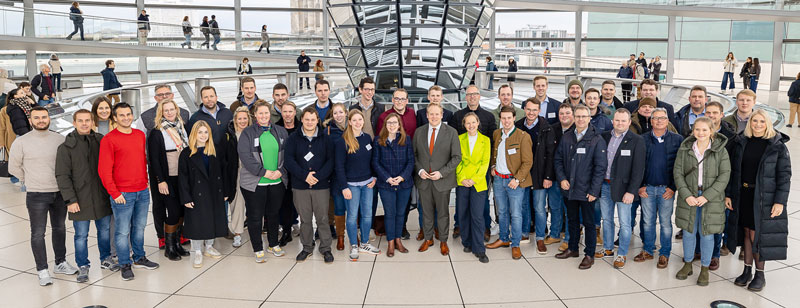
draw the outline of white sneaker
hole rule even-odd
[[[241,235],[235,235],[234,237],[232,246],[235,248],[241,247],[242,245]]]
[[[53,284],[53,281],[47,269],[43,269],[45,270],[38,271],[38,277],[40,286],[45,286]]]
[[[221,258],[221,253],[218,251],[212,246],[206,246],[206,248],[204,254],[205,256],[217,259],[220,258]]]
[[[281,246],[275,246],[273,247],[269,247],[268,250],[270,252],[275,256],[277,257],[281,257],[285,255],[285,252],[279,247]]]
[[[349,256],[351,261],[357,261],[359,257],[359,252],[360,250],[358,245],[351,245],[351,248]]]
[[[70,264],[69,262],[65,261],[63,262],[55,265],[54,274],[58,274],[73,275],[78,273],[78,269]]]
[[[359,246],[359,251],[362,253],[368,253],[366,254],[376,255],[380,254],[381,250],[368,243],[362,243],[360,247]]]
[[[255,252],[255,261],[258,263],[262,263],[266,262],[265,252],[263,250],[261,251]]]
[[[203,254],[201,251],[197,250],[193,253],[192,259],[193,266],[194,268],[198,268],[202,267],[203,263]]]

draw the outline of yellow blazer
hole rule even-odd
[[[462,159],[456,169],[457,181],[459,186],[463,186],[462,181],[466,179],[470,179],[474,181],[476,191],[480,192],[487,189],[486,175],[490,164],[491,154],[491,144],[489,138],[479,132],[474,146],[472,154],[470,154],[468,133],[462,133],[459,137],[462,155]]]

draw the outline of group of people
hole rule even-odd
[[[641,81],[647,79],[652,79],[659,83],[661,74],[661,68],[662,64],[660,55],[653,58],[649,64],[649,66],[644,52],[641,51],[637,59],[635,54],[630,54],[630,58],[622,62],[622,64],[617,73],[616,78],[633,79]],[[634,84],[631,82],[621,82],[623,99],[626,101],[632,100],[632,93]]]
[[[514,83],[516,80],[516,75],[511,73],[518,71],[518,66],[516,61],[513,57],[509,57],[507,64],[508,66],[507,70],[509,73],[506,78],[507,84],[513,88]],[[494,72],[499,71],[491,56],[486,56],[486,72]],[[488,89],[493,90],[494,75],[490,73],[488,81]],[[478,65],[477,60],[476,62],[476,68]]]
[[[696,86],[690,91],[689,104],[675,113],[671,105],[658,100],[658,83],[648,78],[641,82],[642,99],[624,103],[617,98],[614,81],[603,82],[601,89],[585,89],[579,81],[570,82],[567,98],[561,103],[548,96],[548,77],[536,76],[532,84],[536,94],[516,107],[512,100],[514,89],[506,83],[498,89],[499,107],[490,110],[481,106],[478,87],[466,87],[466,107],[454,112],[443,107],[442,88],[433,85],[428,92],[428,105],[415,111],[408,104],[408,91],[395,89],[390,106],[374,102],[375,82],[368,76],[359,83],[360,100],[350,106],[330,101],[330,84],[325,79],[315,82],[316,102],[300,111],[289,99],[288,87],[279,83],[272,88],[273,103],[257,98],[255,80],[248,76],[241,79],[242,96],[227,109],[211,86],[200,88],[202,105],[193,115],[178,106],[168,85],[155,87],[157,105],[135,120],[130,105],[98,98],[91,109],[73,114],[75,129],[65,137],[49,131],[49,116],[44,108],[34,106],[29,113],[31,132],[21,134],[11,146],[9,171],[27,184],[33,248],[41,285],[53,283],[47,268],[44,236],[47,214],[51,215],[57,274],[78,274],[78,281],[86,281],[89,267],[86,246],[89,221],[95,221],[102,268],[121,270],[123,280],[134,279],[132,268],[156,269],[158,265],[144,257],[143,238],[148,206],[152,198],[154,222],[167,258],[174,261],[189,256],[194,267],[202,267],[203,257],[220,258],[213,239],[231,235],[234,247],[242,246],[242,234],[246,226],[256,262],[286,255],[281,247],[292,241],[292,227],[299,218],[302,249],[295,261],[303,262],[317,249],[327,264],[333,262],[333,237],[338,251],[349,247],[349,259],[356,262],[361,254],[375,255],[385,253],[370,243],[370,230],[387,237],[386,257],[409,252],[402,241],[411,237],[406,228],[409,212],[415,205],[420,217],[419,252],[428,251],[438,238],[440,254],[449,255],[451,190],[457,191],[452,237],[460,237],[464,253],[472,253],[482,263],[490,262],[484,250],[509,247],[513,260],[522,258],[520,245],[534,241],[538,253],[545,254],[549,245],[561,242],[556,259],[579,258],[579,240],[585,235],[584,257],[577,267],[589,270],[597,258],[613,258],[615,268],[625,267],[637,210],[641,206],[641,233],[645,246],[633,259],[641,263],[655,258],[656,238],[660,238],[657,268],[667,268],[671,251],[673,213],[683,239],[683,266],[675,277],[682,280],[693,274],[692,260],[702,260],[697,284],[708,285],[709,271],[719,267],[719,252],[730,253],[743,246],[744,272],[734,282],[756,291],[764,288],[764,261],[786,259],[786,210],[791,174],[786,135],[774,130],[767,112],[752,109],[757,95],[748,89],[737,93],[737,112],[724,117],[721,103],[709,101],[705,87]],[[63,221],[67,212],[75,227],[76,268],[65,260]],[[493,193],[499,237],[490,243],[490,189]],[[384,227],[373,226],[379,198],[383,206]],[[191,241],[189,251],[181,246]]]
[[[739,73],[739,77],[743,80],[742,84],[744,89],[749,89],[756,93],[761,70],[759,58],[747,57],[745,63],[743,64]],[[735,87],[734,72],[735,74],[738,63],[733,53],[734,52],[729,52],[724,60],[723,65],[724,72],[721,87],[720,93],[727,94],[733,94]]]

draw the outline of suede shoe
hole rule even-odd
[[[654,256],[649,253],[645,251],[641,251],[638,255],[634,257],[634,262],[643,262],[645,261],[654,259]]]

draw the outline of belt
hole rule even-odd
[[[746,188],[751,188],[755,186],[753,183],[750,183],[742,182],[742,186]]]
[[[611,184],[611,180],[609,179],[604,179],[605,182],[609,184]]]
[[[703,186],[698,186],[698,191],[703,191]]]
[[[505,179],[509,179],[513,177],[513,174],[502,174],[495,171],[495,175],[501,178]]]
[[[178,150],[176,149],[173,149],[169,150],[164,151],[168,153],[171,152],[175,152]]]

